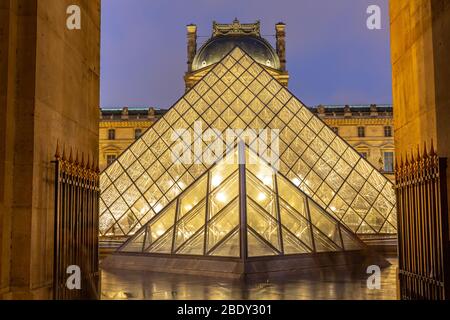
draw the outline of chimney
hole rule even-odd
[[[155,119],[155,111],[153,107],[150,107],[148,110],[148,119],[150,119],[152,121],[156,120]]]
[[[319,105],[317,108],[319,118],[320,117],[325,117],[325,111],[326,111],[324,106],[323,105]]]
[[[351,109],[349,105],[345,105],[344,110],[344,117],[352,117],[352,113]]]
[[[370,107],[370,116],[374,117],[378,116],[378,112],[377,105],[375,104],[371,104]]]
[[[128,107],[124,107],[122,110],[121,117],[121,119],[127,120],[128,118]]]
[[[192,63],[196,53],[197,49],[197,26],[194,24],[189,24],[191,25],[187,25],[187,56],[188,72],[192,72]]]
[[[276,49],[280,62],[280,69],[283,71],[287,70],[286,69],[286,40],[285,42],[286,34],[286,26],[284,23],[280,22],[275,25],[276,31]]]

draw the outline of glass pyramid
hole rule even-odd
[[[229,129],[278,130],[277,151],[268,148],[268,152],[277,153],[277,170],[288,179],[293,190],[300,190],[314,201],[319,209],[324,210],[355,233],[375,234],[382,233],[396,233],[395,195],[392,184],[343,140],[338,136],[263,68],[241,49],[236,47],[175,104],[163,117],[150,128],[111,165],[101,174],[100,227],[101,236],[131,236],[156,215],[167,211],[167,206],[188,187],[199,179],[218,160],[223,157],[243,134],[230,141],[223,138],[222,134]],[[190,161],[173,162],[172,157],[174,150],[180,151],[180,145],[183,153]],[[245,141],[250,147],[254,147],[261,142],[261,136],[245,136]],[[258,229],[249,232],[249,237],[257,245]],[[197,134],[199,128],[208,133],[208,138]],[[256,207],[254,215],[261,214]],[[196,148],[204,150],[199,154]],[[207,153],[208,161],[203,160]]]
[[[245,161],[237,162],[238,156],[237,148],[201,176],[198,181],[184,191],[159,214],[153,218],[123,245],[119,248],[119,252],[158,253],[198,256],[247,258],[266,256],[294,255],[318,252],[351,251],[364,249],[365,245],[349,230],[279,173],[247,147],[242,147],[239,152],[245,155]]]

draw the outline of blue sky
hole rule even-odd
[[[281,21],[287,24],[287,68],[290,74],[289,89],[306,104],[310,106],[321,104],[384,104],[392,101],[388,0],[187,0],[102,0],[101,79],[101,106],[105,108],[124,107],[144,107],[169,108],[184,92],[183,76],[186,70],[186,25],[192,23],[198,24],[198,31],[200,44],[210,36],[212,20],[228,24],[236,17],[242,22],[261,21],[262,35],[274,35],[274,24]],[[367,7],[374,4],[381,6],[382,30],[370,30],[366,27]],[[275,37],[269,36],[268,40],[273,44]]]

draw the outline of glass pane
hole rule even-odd
[[[240,245],[239,232],[237,229],[232,235],[213,251],[210,255],[214,256],[235,257],[239,257],[240,255]]]
[[[315,242],[316,252],[325,252],[336,251],[340,251],[339,247],[324,235],[317,230],[317,229],[313,228],[314,240]]]
[[[172,250],[173,230],[172,228],[170,231],[156,242],[148,249],[147,248],[147,252],[154,253],[161,253],[170,254]]]
[[[229,154],[212,169],[210,176],[210,190],[214,190],[216,188],[226,179],[234,172],[238,169],[237,149]]]
[[[119,221],[119,224],[121,228],[124,232],[126,234],[130,232],[138,222],[137,218],[134,215],[131,210],[128,210],[122,217]]]
[[[376,232],[380,232],[379,231],[383,225],[385,220],[377,210],[373,208],[372,207],[369,211],[369,212],[365,218],[365,220]]]
[[[331,148],[328,148],[324,153],[322,156],[322,158],[326,163],[332,167],[336,164],[339,159],[339,158],[338,154]]]
[[[121,198],[120,198],[110,207],[110,211],[116,220],[119,220],[125,213],[129,208],[128,207],[124,200]]]
[[[336,195],[332,202],[330,203],[329,208],[331,210],[332,214],[333,215],[339,219],[343,219],[342,218],[347,211],[349,207],[343,200],[339,195]]]
[[[213,191],[210,196],[209,218],[211,219],[213,217],[238,195],[239,191],[239,176],[236,171],[236,173],[232,175],[229,179]]]
[[[246,191],[248,196],[260,206],[268,213],[272,216],[276,218],[276,210],[275,195],[266,188],[263,187],[261,182],[260,182],[249,173],[246,177]]]
[[[356,166],[356,170],[362,175],[364,179],[367,179],[371,174],[373,170],[372,168],[365,160],[361,159]]]
[[[343,216],[342,222],[350,229],[354,232],[356,233],[362,221],[361,217],[353,210],[351,209],[349,209],[344,217]]]
[[[351,250],[359,250],[363,249],[363,246],[358,240],[355,236],[347,232],[344,228],[339,228],[341,229],[341,233],[344,246],[344,250],[350,251]]]
[[[204,226],[205,222],[205,201],[200,206],[195,209],[190,213],[177,222],[176,229],[175,246],[175,250],[186,241],[192,237],[198,230]]]
[[[361,234],[368,234],[373,233],[375,232],[373,228],[372,228],[364,221],[363,221],[360,226],[356,233]]]
[[[260,239],[250,230],[248,230],[247,235],[248,255],[249,257],[268,256],[277,255],[279,254],[267,245]]]
[[[359,195],[357,195],[351,207],[362,217],[364,217],[367,213],[367,212],[370,208],[370,204]]]
[[[204,232],[200,232],[200,233],[187,243],[181,248],[175,253],[177,254],[192,255],[203,255],[204,239]]]
[[[287,181],[281,176],[277,176],[278,187],[278,191],[279,197],[281,197],[289,206],[293,208],[300,214],[307,219],[305,204],[305,196],[300,193],[295,187],[293,187],[291,183]]]
[[[132,182],[126,173],[123,173],[114,183],[114,184],[118,191],[122,194],[132,183]]]
[[[383,195],[380,195],[373,206],[385,217],[387,217],[391,211],[393,206],[391,204]]]
[[[380,231],[380,233],[384,233],[388,234],[395,233],[397,232],[396,228],[391,225],[387,220],[385,224]]]
[[[361,191],[360,191],[363,196],[369,203],[373,204],[373,203],[376,199],[379,193],[380,192],[376,190],[367,182],[366,182],[363,187]]]
[[[317,191],[316,196],[326,205],[323,207],[326,207],[332,199],[333,198],[335,194],[331,188],[325,183],[322,183],[322,184],[318,190]]]
[[[170,228],[174,225],[176,205],[174,203],[157,217],[154,221],[151,221],[148,225],[148,234],[147,238],[148,243],[153,243],[165,233]]]
[[[355,171],[352,171],[347,180],[348,183],[357,191],[359,191],[362,187],[366,181],[360,174]]]
[[[353,201],[357,194],[355,190],[354,190],[346,181],[339,192],[339,194],[345,202],[349,205],[351,205]]]
[[[272,246],[279,250],[280,250],[279,233],[279,227],[277,221],[264,212],[251,200],[247,197],[247,224],[251,227],[264,239],[272,244]]]
[[[339,231],[338,227],[337,222],[330,217],[315,204],[309,199],[309,206],[311,218],[311,222],[314,226],[325,234],[329,238],[334,242],[339,245],[341,244]]]
[[[145,236],[145,229],[144,229],[129,242],[124,248],[120,249],[120,251],[129,252],[142,252],[143,248],[143,244]]]
[[[235,228],[239,225],[239,203],[236,199],[233,204],[232,204],[219,214],[214,217],[208,224],[208,250],[209,250],[225,237]]]
[[[313,252],[308,248],[297,239],[288,232],[284,230],[283,231],[283,243],[284,253],[287,254],[300,254]]]
[[[280,216],[282,225],[305,244],[312,248],[311,232],[310,228],[310,224],[301,216],[297,213],[291,210],[282,202],[280,205]],[[284,233],[283,236],[284,239]]]
[[[256,154],[251,151],[246,150],[246,168],[258,178],[262,183],[268,187],[273,190],[274,189],[273,170],[270,166],[260,159]]]
[[[206,191],[207,175],[205,175],[200,181],[196,183],[196,185],[192,187],[192,189],[187,191],[187,194],[182,197],[180,201],[179,208],[179,215],[178,219],[180,219],[198,205],[198,203],[206,197]]]
[[[134,203],[140,196],[141,195],[137,188],[133,185],[123,194],[123,197],[126,203],[131,207]]]

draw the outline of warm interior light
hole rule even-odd
[[[336,211],[337,210],[336,207],[332,206],[329,208],[333,211]]]
[[[140,211],[141,214],[145,214],[148,210],[149,209],[148,206],[144,206]]]
[[[270,176],[265,176],[262,181],[263,181],[264,184],[268,186],[271,186],[272,184],[272,177]]]
[[[161,204],[157,204],[154,209],[155,212],[158,213],[160,212],[158,211],[161,211],[163,207]]]
[[[191,204],[187,204],[185,207],[186,212],[187,212],[189,211],[193,208]]]
[[[164,230],[160,228],[156,230],[156,234],[158,237],[164,234]]]
[[[293,178],[292,180],[292,184],[293,182],[295,186],[296,184],[297,187],[300,186],[301,183],[299,179],[297,178]]]
[[[219,175],[214,175],[212,178],[211,183],[213,188],[218,187],[222,180],[222,177]]]
[[[263,201],[267,199],[265,198],[267,198],[265,193],[259,193],[257,198],[258,200],[259,201]]]
[[[226,202],[226,194],[224,192],[220,192],[216,195],[216,199],[221,202]]]

